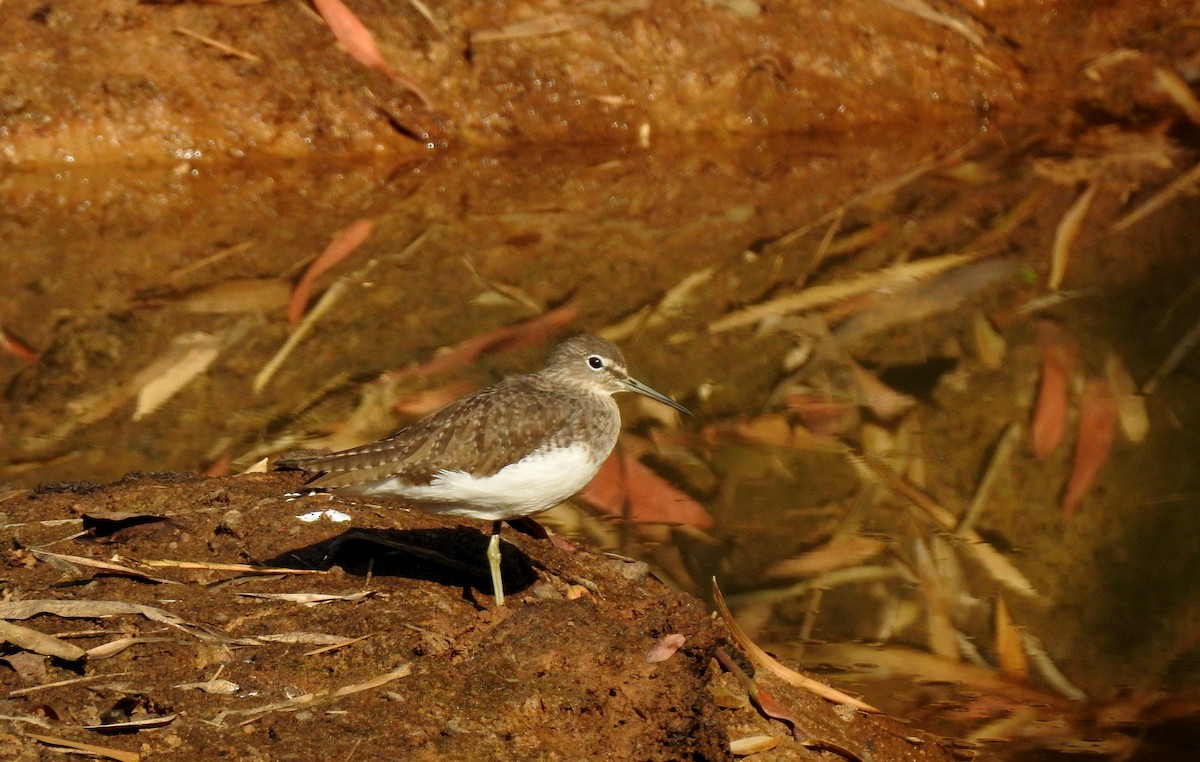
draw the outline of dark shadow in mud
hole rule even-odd
[[[265,565],[289,568],[328,569],[336,565],[352,575],[395,576],[428,581],[452,587],[475,588],[487,594],[493,594],[486,556],[489,534],[469,527],[406,530],[378,529],[354,529],[322,542],[284,551],[273,558],[263,560]],[[501,541],[501,568],[506,594],[523,591],[536,581],[537,576],[529,557],[511,543]]]

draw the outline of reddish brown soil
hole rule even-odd
[[[345,503],[320,495],[290,501],[283,494],[299,482],[279,475],[206,479],[165,476],[133,477],[105,488],[75,483],[10,495],[4,500],[5,606],[39,600],[137,603],[168,611],[182,621],[175,627],[134,614],[69,618],[48,614],[18,622],[88,649],[123,637],[146,638],[107,658],[42,659],[0,672],[6,730],[0,741],[12,759],[38,759],[37,744],[24,731],[141,753],[145,759],[623,759],[628,760],[729,759],[728,739],[763,732],[785,739],[767,759],[809,759],[783,723],[762,718],[750,708],[719,710],[709,687],[718,677],[726,692],[739,690],[714,668],[714,648],[732,649],[723,628],[696,599],[672,593],[646,574],[644,565],[583,549],[567,552],[548,542],[512,533],[503,564],[511,595],[502,609],[478,585],[486,576],[484,535],[471,528],[389,506]],[[829,704],[767,680],[765,686],[802,722],[798,738],[828,741],[879,761],[948,759],[933,742],[915,745],[906,729],[865,716],[837,720]],[[461,561],[456,569],[356,539],[333,542],[347,530],[327,520],[306,524],[294,516],[328,507],[350,512],[357,528]],[[316,574],[257,573],[145,566],[152,560],[319,570]],[[109,734],[80,727],[169,715],[176,719],[161,729]],[[308,593],[356,597],[307,607],[295,602],[249,597],[253,594]],[[63,559],[64,555],[116,563],[177,584],[134,578]],[[649,663],[646,655],[665,635],[684,635],[684,646],[664,661]],[[236,684],[227,694],[179,687],[216,678]],[[338,691],[402,669],[402,676],[343,696]],[[111,533],[116,515],[164,518],[142,525],[123,519]],[[315,655],[331,638],[362,638]],[[82,520],[103,528],[80,534]],[[300,642],[272,642],[286,633]]]

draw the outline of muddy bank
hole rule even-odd
[[[166,475],[131,478],[105,488],[80,483],[4,495],[5,596],[0,613],[14,624],[56,636],[62,648],[94,649],[86,656],[58,651],[56,659],[9,646],[6,651],[3,745],[15,758],[37,758],[35,733],[124,751],[145,759],[310,759],[317,748],[322,757],[433,759],[600,759],[730,759],[729,740],[760,733],[779,737],[779,746],[763,759],[809,759],[783,723],[755,713],[741,688],[714,665],[715,649],[737,653],[722,625],[697,600],[669,592],[642,564],[580,548],[570,552],[514,532],[503,556],[510,604],[497,609],[486,589],[485,537],[474,528],[383,505],[348,503],[322,496],[289,501],[282,494],[299,480],[275,475],[210,480]],[[908,738],[909,730],[852,711],[839,717],[831,704],[792,690],[763,674],[761,684],[799,719],[798,740],[831,742],[877,760],[949,760],[932,739]],[[296,516],[326,510],[346,511],[359,533],[327,519],[305,522]],[[136,720],[145,728],[84,729]],[[410,553],[374,544],[372,537],[405,544]],[[651,656],[664,640],[679,636],[683,642]]]

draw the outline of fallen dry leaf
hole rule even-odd
[[[1107,382],[1101,379],[1090,378],[1085,383],[1080,402],[1079,427],[1072,468],[1063,502],[1064,521],[1068,523],[1072,520],[1080,503],[1090,488],[1096,476],[1110,456],[1117,425],[1117,410],[1116,403]]]
[[[86,653],[89,662],[112,657],[132,646],[140,644],[164,642],[172,642],[173,638],[161,637],[123,637],[88,649]]]
[[[1065,275],[1071,248],[1079,234],[1084,220],[1099,186],[1098,182],[1093,181],[1079,196],[1062,218],[1056,230],[1051,252],[1051,270],[1048,281],[1048,290],[1057,291],[1061,286]]]
[[[42,632],[6,621],[0,621],[0,640],[22,649],[68,661],[77,661],[83,658],[86,654],[85,650],[73,644]]]
[[[799,579],[813,577],[830,571],[859,565],[882,552],[887,546],[886,541],[857,535],[848,535],[841,537],[835,537],[810,551],[774,564],[765,571],[766,577],[774,579]]]
[[[236,693],[242,688],[236,683],[223,679],[215,679],[198,682],[183,683],[177,684],[171,687],[183,690],[199,690],[206,693],[220,695],[231,695]]]
[[[198,331],[176,336],[163,354],[135,376],[130,385],[137,390],[137,401],[132,420],[137,421],[157,410],[185,386],[202,373],[215,361],[220,352],[222,340],[220,336]]]
[[[43,655],[26,651],[22,651],[0,657],[0,661],[5,663],[25,682],[39,685],[45,682],[47,671],[46,667],[47,659]],[[10,693],[8,697],[13,698],[15,694]]]
[[[730,752],[736,756],[747,756],[776,748],[781,740],[779,736],[755,735],[730,741]]]
[[[1068,407],[1068,396],[1069,382],[1077,354],[1077,346],[1064,327],[1059,323],[1047,320],[1038,320],[1037,329],[1041,369],[1041,379],[1031,425],[1031,433],[1035,457],[1043,459],[1049,456],[1060,444],[1065,433]]]
[[[179,302],[179,306],[188,312],[223,314],[271,312],[287,304],[290,290],[286,282],[276,278],[260,278],[256,279],[238,279],[223,281],[190,293]]]
[[[332,602],[351,602],[365,599],[375,595],[374,591],[361,591],[342,595],[319,593],[269,593],[239,592],[238,595],[245,597],[284,601],[296,603],[309,607]]]
[[[309,299],[313,284],[318,277],[348,256],[367,239],[374,227],[374,218],[362,218],[339,231],[327,247],[309,266],[293,290],[287,310],[287,319],[290,327],[295,328],[300,322]],[[337,0],[323,0],[323,2],[337,2]]]
[[[664,661],[673,656],[686,641],[685,636],[679,633],[673,633],[663,637],[650,649],[645,658],[648,663],[656,663]]]
[[[977,310],[972,314],[972,334],[975,351],[981,362],[986,367],[994,370],[1000,368],[1008,345],[1005,340],[992,323],[982,312]]]
[[[1138,443],[1144,441],[1148,433],[1149,425],[1149,418],[1145,399],[1139,392],[1136,384],[1121,358],[1114,352],[1110,351],[1106,359],[1105,370],[1106,377],[1114,397],[1121,431],[1127,441]]]
[[[879,419],[886,422],[894,420],[912,408],[917,403],[913,397],[896,391],[881,381],[872,373],[853,361],[849,360],[855,381],[862,396],[861,402]]]
[[[92,725],[85,725],[82,729],[95,731],[105,734],[121,734],[133,731],[161,728],[171,724],[177,717],[177,713],[168,715],[149,717],[121,722]]]
[[[1003,597],[997,597],[994,615],[995,640],[997,658],[1001,673],[1008,677],[1023,681],[1027,680],[1029,675],[1029,666],[1022,643],[1022,633],[1013,620]]]

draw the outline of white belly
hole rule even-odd
[[[557,505],[581,490],[597,472],[602,463],[594,459],[591,449],[578,445],[568,447],[530,456],[487,477],[477,478],[463,471],[442,471],[427,485],[418,486],[405,483],[398,478],[388,479],[361,489],[359,494],[382,494],[397,495],[419,502],[426,512],[488,520],[502,520],[533,514]]]

